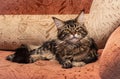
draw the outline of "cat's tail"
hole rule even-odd
[[[20,47],[15,50],[15,53],[10,55],[6,57],[6,59],[13,62],[22,63],[29,63],[29,61],[30,53],[28,48],[27,45],[23,45],[23,43]]]

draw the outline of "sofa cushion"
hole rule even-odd
[[[8,55],[13,53],[14,52],[6,51],[0,51],[0,79],[100,79],[99,76],[98,72],[99,66],[99,61],[85,65],[84,67],[74,67],[70,69],[65,69],[61,68],[61,66],[58,62],[54,60],[55,61],[44,61],[40,60],[34,63],[30,64],[21,64],[15,63],[5,60],[5,57],[8,56]]]
[[[84,8],[85,9],[85,13],[87,13],[89,12],[92,1],[93,0],[78,0],[74,1],[64,0],[0,0],[0,41],[0,49],[11,50],[13,50],[22,44],[28,44],[39,45],[45,41],[55,37],[56,33],[56,28],[51,17],[53,17],[53,16],[61,19],[64,20],[75,18],[80,11]]]

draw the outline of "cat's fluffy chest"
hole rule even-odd
[[[86,37],[80,40],[75,43],[72,43],[67,41],[63,41],[57,40],[56,42],[57,46],[56,46],[58,50],[65,50],[63,49],[73,50],[77,48],[80,48],[82,46],[83,47],[88,46],[86,47],[90,47],[91,41],[91,39],[90,38],[86,36]],[[82,49],[81,48],[81,50],[82,50]]]
[[[58,44],[57,45],[57,49],[56,54],[57,52],[60,56],[61,54],[61,57],[70,57],[74,60],[76,61],[80,61],[82,57],[83,59],[85,55],[86,56],[88,54],[90,47],[90,45],[91,41],[89,37],[86,37],[84,38],[79,41],[75,43],[70,43],[66,41],[61,41],[57,42]]]

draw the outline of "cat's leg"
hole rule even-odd
[[[62,68],[67,68],[65,69],[69,68],[72,68],[72,62],[69,60],[65,60],[62,64]]]
[[[55,55],[54,54],[56,50],[55,45],[56,47],[56,44],[54,40],[50,40],[52,41],[47,41],[44,43],[42,44],[44,45],[42,45],[37,48],[30,51],[31,55],[30,56],[30,62],[34,62],[38,60],[55,60]]]
[[[98,58],[98,52],[97,54],[98,49],[97,45],[93,39],[91,37],[90,41],[91,41],[90,51],[88,57],[86,57],[85,61],[87,62],[85,63],[95,62]]]
[[[89,63],[95,62],[98,58],[97,51],[94,49],[90,50],[90,52],[88,54],[81,58],[81,60],[77,61],[72,61],[72,65],[75,67],[81,67]]]
[[[55,59],[56,45],[55,41],[53,40],[49,41],[46,42],[42,44],[44,45],[42,45],[38,48],[31,51],[32,52],[36,52],[32,55],[31,56],[33,59],[34,57],[34,60],[40,59],[41,60],[54,60]]]
[[[81,61],[81,62],[72,61],[72,66],[75,67],[81,67],[85,65],[86,65],[86,63]]]
[[[84,57],[83,57],[82,61],[86,63],[87,64],[88,63],[95,62],[98,58],[98,52],[97,54],[98,49],[96,44],[94,40],[92,38],[88,39],[90,40],[90,48],[88,52],[90,52]]]
[[[98,58],[97,55],[94,50],[91,50],[90,54],[89,55],[84,57],[80,62],[76,61],[78,62],[75,61],[72,61],[72,65],[75,67],[81,67],[89,63],[95,62],[97,59]]]
[[[16,49],[14,54],[7,56],[7,58],[6,59],[13,62],[24,63],[31,63],[41,59],[46,60],[56,59],[55,58],[54,54],[55,52],[55,48],[56,44],[54,40],[50,41],[48,41],[44,43],[43,44],[41,47],[31,50],[29,47],[30,46],[25,45],[21,45],[20,47]]]
[[[63,56],[64,57],[60,56],[62,55],[56,54],[56,58],[58,61],[62,66],[62,68],[67,68],[65,69],[70,68],[72,68],[72,65],[71,58],[68,58],[68,55],[67,58]]]
[[[72,61],[72,65],[76,67],[76,66],[79,67],[83,66],[89,63],[95,62],[98,58],[97,50],[96,49],[92,49],[88,52],[90,53],[86,53],[88,54],[86,55],[79,59],[81,60],[77,61],[72,60],[74,61]]]
[[[44,48],[42,47],[35,49],[31,51],[32,54],[30,56],[30,61],[31,63],[36,61],[39,60],[54,60],[55,59],[55,55],[48,50],[44,49],[46,48],[42,49]]]
[[[82,61],[86,63],[90,63],[94,62],[98,59],[98,55],[96,50],[94,49],[92,49],[92,51],[91,49],[89,53]]]
[[[6,59],[13,62],[24,63],[29,63],[29,61],[30,53],[27,45],[21,45],[20,47],[15,50],[15,53],[8,56],[7,57]]]

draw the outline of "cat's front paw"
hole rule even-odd
[[[87,64],[84,62],[72,62],[72,65],[75,67],[82,67],[83,66]]]
[[[71,61],[66,61],[62,64],[62,68],[67,68],[65,69],[69,68],[72,68],[72,64]]]

